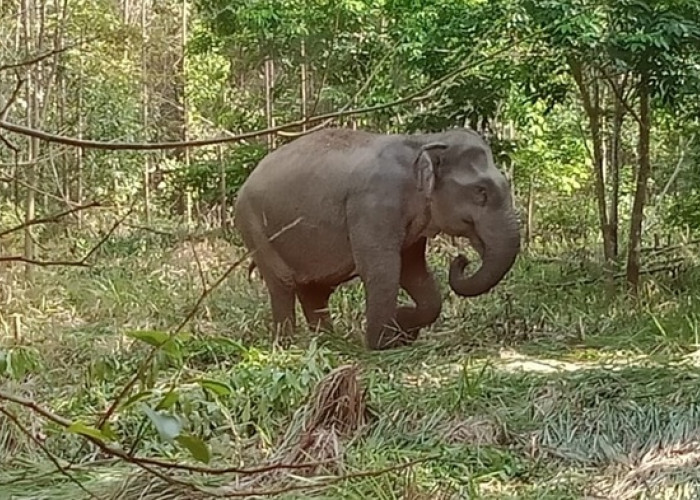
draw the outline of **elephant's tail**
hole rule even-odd
[[[254,260],[251,260],[251,262],[248,267],[248,280],[250,283],[251,279],[252,273],[255,269],[257,266]]]
[[[298,220],[287,226],[273,236],[269,237],[263,231],[261,225],[255,222],[247,227],[251,245],[248,247],[254,251],[254,258],[248,268],[248,279],[250,279],[252,272],[255,268],[262,268],[263,279],[265,279],[265,274],[269,273],[284,285],[289,287],[293,287],[295,283],[294,272],[282,258],[270,242],[287,230],[293,230],[293,225],[297,224]]]

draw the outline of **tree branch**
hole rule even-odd
[[[22,135],[33,137],[46,141],[77,147],[107,150],[121,150],[144,151],[175,149],[206,146],[225,143],[231,143],[279,132],[313,123],[325,121],[331,121],[337,118],[358,115],[387,109],[412,102],[418,102],[429,98],[432,92],[459,75],[513,49],[515,43],[495,51],[490,54],[464,64],[421,89],[391,102],[359,108],[328,113],[261,130],[243,133],[239,135],[187,141],[176,141],[149,143],[128,143],[78,139],[54,134],[12,123],[0,119],[0,128]],[[526,38],[533,38],[540,33],[536,31]],[[306,132],[312,132],[315,128]]]
[[[14,232],[19,231],[27,227],[37,225],[57,222],[62,218],[79,211],[101,206],[100,202],[92,202],[87,204],[77,206],[63,212],[41,218],[36,218],[6,230],[0,231],[0,238]]]
[[[0,65],[0,72],[6,71],[10,69],[16,69],[37,64],[56,55],[66,52],[80,46],[85,43],[90,43],[100,38],[96,36],[64,47],[52,49],[52,50],[33,56],[28,59],[11,63]]]
[[[642,122],[639,116],[633,108],[629,104],[623,93],[614,80],[605,70],[601,68],[601,73],[606,81],[609,83],[610,87],[615,95],[616,99],[622,104],[625,109],[635,120],[639,124]]]
[[[0,256],[0,262],[19,262],[42,267],[54,267],[58,266],[71,267],[88,267],[90,266],[82,261],[48,261],[26,258],[28,257],[18,256]]]
[[[166,469],[180,470],[211,475],[237,474],[244,475],[252,475],[284,469],[300,469],[330,464],[334,460],[328,460],[316,462],[296,463],[276,463],[263,466],[247,468],[236,467],[216,468],[194,465],[181,464],[154,458],[144,457],[135,457],[121,449],[110,446],[91,436],[80,434],[94,444],[108,455],[133,463],[138,463]],[[26,408],[65,429],[69,428],[73,422],[44,408],[32,400],[0,391],[0,400],[14,403]]]
[[[134,210],[135,200],[127,212],[115,222],[106,234],[101,238],[99,242],[95,245],[85,254],[83,258],[77,261],[47,261],[35,259],[31,259],[23,256],[0,256],[0,262],[20,262],[41,267],[55,267],[59,266],[70,267],[91,267],[87,261],[92,256],[106,243],[116,230]],[[69,210],[59,215],[65,215],[71,213],[79,210]],[[22,227],[34,225],[30,220],[29,223],[25,223]],[[84,208],[95,205],[89,204],[81,207]],[[8,232],[12,232],[18,228],[13,228]],[[4,231],[0,236],[9,233]]]
[[[18,77],[14,88],[8,100],[5,104],[0,111],[0,120],[5,120],[7,114],[10,108],[17,99],[19,95],[20,90],[24,83],[24,80]]]

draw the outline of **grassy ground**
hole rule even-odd
[[[136,389],[143,392],[118,411],[112,425],[125,449],[134,445],[138,454],[192,460],[184,450],[163,442],[143,414],[140,403],[156,406],[176,386],[177,401],[170,410],[183,417],[186,431],[202,437],[212,449],[211,466],[254,465],[272,454],[317,383],[335,367],[356,362],[372,418],[352,435],[331,440],[344,473],[381,468],[435,454],[434,458],[406,470],[348,480],[308,493],[289,493],[281,498],[395,499],[448,498],[698,498],[700,491],[700,375],[696,355],[700,314],[697,270],[691,267],[646,278],[639,302],[607,294],[601,283],[584,283],[596,271],[577,258],[524,255],[508,278],[491,294],[471,300],[458,299],[445,286],[446,261],[455,250],[445,241],[431,252],[444,291],[445,305],[441,319],[411,347],[380,353],[365,352],[361,342],[364,304],[361,288],[355,283],[338,290],[331,303],[337,332],[318,336],[303,330],[289,350],[274,347],[267,332],[268,305],[264,287],[255,274],[249,283],[244,265],[210,295],[178,344],[177,357],[161,354]],[[241,251],[221,238],[189,242],[137,231],[115,237],[101,250],[96,267],[38,269],[33,287],[21,284],[19,268],[0,270],[1,390],[24,396],[69,419],[93,422],[137,369],[149,346],[128,336],[130,331],[169,331],[184,318],[201,293],[203,280],[211,284]],[[0,414],[0,490],[2,498],[83,498],[85,494],[55,468],[35,440],[64,462],[79,458],[72,474],[100,498],[178,498],[178,493],[121,462],[112,462],[91,447],[81,448],[82,439],[45,422],[22,407],[3,403],[18,418],[33,439],[22,433],[6,416]],[[220,383],[203,388],[202,377]],[[222,478],[195,479],[214,484]]]

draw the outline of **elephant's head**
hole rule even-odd
[[[497,284],[511,268],[520,250],[520,228],[507,180],[494,164],[491,149],[477,133],[466,129],[457,129],[441,134],[430,134],[421,137],[418,163],[422,178],[430,176],[429,195],[432,227],[434,231],[440,231],[453,236],[466,236],[482,259],[481,267],[472,275],[463,274],[468,262],[465,256],[460,254],[451,262],[449,282],[454,292],[462,296],[476,296],[487,292]]]

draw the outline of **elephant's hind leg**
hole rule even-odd
[[[286,343],[290,340],[296,327],[295,306],[295,302],[296,296],[294,288],[283,282],[279,279],[263,264],[259,264],[258,267],[267,287],[270,301],[275,332],[275,340]]]
[[[425,257],[426,239],[422,238],[418,242],[402,252],[401,285],[408,293],[417,305],[400,307],[397,312],[397,322],[405,333],[410,341],[414,341],[418,336],[420,328],[430,325],[438,319],[442,306],[442,299],[438,285],[433,275],[428,268]]]
[[[300,285],[297,290],[297,295],[300,301],[306,319],[311,329],[332,330],[332,323],[328,306],[329,299],[333,291],[332,287],[316,284],[307,284],[305,285]]]

